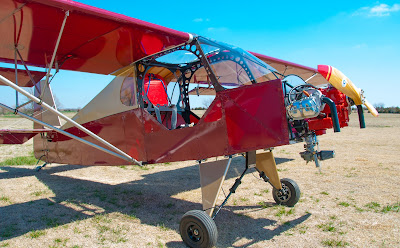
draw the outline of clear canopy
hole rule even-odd
[[[199,37],[199,41],[202,49],[208,60],[220,84],[226,87],[236,87],[253,83],[269,81],[277,78],[273,72],[277,70],[240,48],[202,37]],[[156,59],[157,62],[173,65],[179,65],[184,66],[197,63],[199,62],[199,52],[194,45],[187,45],[185,50],[178,50],[163,56]],[[206,84],[210,84],[210,80],[208,77],[204,67],[199,67],[191,79],[190,83]]]

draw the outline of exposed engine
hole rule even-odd
[[[300,99],[298,100],[292,100],[293,95],[292,91],[297,88],[295,86],[289,93],[288,99],[289,103],[287,107],[287,113],[291,119],[296,120],[303,120],[307,118],[313,118],[319,116],[321,112],[324,108],[325,104],[322,103],[321,99],[323,96],[320,91],[316,89],[312,89],[312,93],[304,90],[301,92]],[[299,94],[297,94],[296,99],[299,98]],[[304,97],[301,97],[302,94],[304,94]]]
[[[349,104],[344,94],[332,87],[328,87],[323,89],[319,89],[314,86],[307,84],[301,84],[291,89],[286,96],[286,106],[290,129],[290,139],[296,142],[305,142],[304,151],[300,153],[301,157],[307,162],[314,161],[317,167],[320,167],[320,161],[329,159],[335,157],[335,152],[328,150],[323,151],[319,150],[319,144],[317,135],[325,134],[327,129],[333,127],[335,132],[340,132],[340,128],[348,125]]]

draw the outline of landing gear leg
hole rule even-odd
[[[221,205],[217,207],[211,217],[203,211],[197,210],[192,210],[185,213],[181,219],[180,224],[180,234],[184,243],[190,247],[201,248],[207,248],[212,247],[216,244],[218,235],[216,226],[214,220],[219,212],[227,202],[231,195],[236,192],[236,190],[241,183],[242,179],[249,168],[248,152],[246,155],[246,165],[245,169],[238,179],[236,179],[235,182],[229,191],[230,191]]]
[[[43,157],[47,157],[44,155],[42,155],[38,160],[36,164],[35,170],[38,172],[39,171],[43,168],[49,163],[45,162],[43,165],[39,166],[38,165],[40,161]]]
[[[215,212],[212,217],[212,219],[216,219],[215,218],[219,212],[227,202],[231,195],[236,192],[236,190],[241,183],[241,181],[245,174],[249,168],[248,164],[246,162],[246,166],[245,169],[239,178],[236,179],[234,184],[233,185],[230,189],[229,191],[230,191],[221,205],[216,208],[218,208]]]

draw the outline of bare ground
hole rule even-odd
[[[324,162],[321,175],[312,163],[306,164],[297,153],[303,150],[303,144],[278,147],[274,151],[281,177],[293,178],[300,186],[302,193],[299,203],[293,208],[282,207],[274,203],[271,193],[271,187],[259,179],[255,173],[247,173],[242,184],[216,219],[219,235],[217,247],[312,247],[335,246],[362,247],[400,247],[400,214],[399,210],[400,196],[400,115],[383,115],[375,119],[366,115],[367,128],[362,130],[358,128],[357,116],[353,114],[350,127],[344,128],[341,133],[330,132],[320,137],[321,149],[336,149],[336,158]],[[178,232],[180,217],[187,211],[201,208],[201,196],[198,169],[194,161],[176,163],[151,165],[144,168],[133,166],[106,167],[51,164],[39,172],[35,172],[32,166],[0,166],[0,247],[185,247]],[[0,146],[0,161],[11,157],[27,155],[31,152],[32,142],[19,146]],[[236,157],[224,185],[224,191],[228,192],[236,177],[243,169],[244,159]],[[1,118],[0,128],[14,127],[19,119]],[[18,123],[19,127],[30,128],[28,124]]]

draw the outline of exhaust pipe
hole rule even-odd
[[[359,120],[360,128],[364,128],[366,127],[365,124],[364,114],[363,110],[362,105],[357,105],[357,108]]]
[[[334,131],[335,132],[340,132],[340,127],[339,122],[336,105],[335,104],[330,98],[326,97],[322,97],[321,101],[325,103],[329,106],[331,113],[332,120]]]

